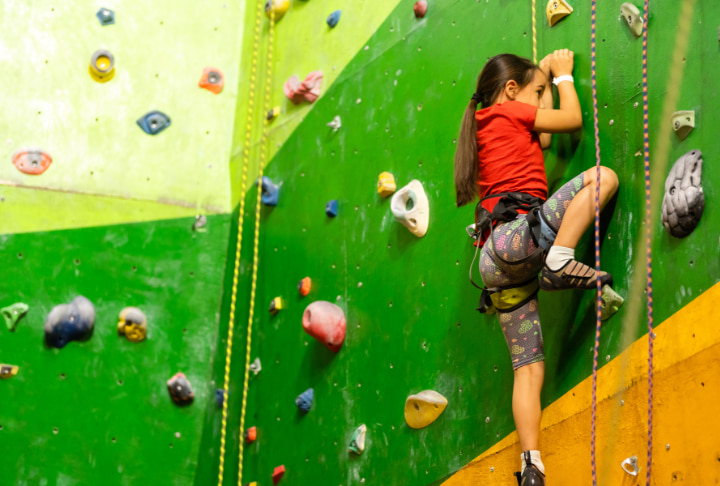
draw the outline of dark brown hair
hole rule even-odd
[[[477,193],[478,166],[477,127],[475,115],[479,103],[483,109],[491,106],[503,91],[507,82],[513,79],[521,89],[532,82],[535,72],[539,68],[528,59],[511,54],[500,54],[488,60],[478,78],[475,94],[465,110],[459,135],[455,154],[454,177],[456,192],[456,203],[458,207],[473,201]]]

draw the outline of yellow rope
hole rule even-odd
[[[246,410],[250,361],[251,357],[251,336],[256,294],[259,253],[259,240],[261,197],[261,190],[259,181],[256,202],[253,263],[253,269],[250,300],[250,305],[247,332],[246,361],[244,375],[243,392],[239,433],[239,455],[238,486],[242,486],[244,443],[243,439]],[[270,12],[269,32],[266,75],[265,84],[265,108],[263,113],[268,113],[271,107],[272,64],[274,40],[275,12],[271,7]],[[266,156],[269,120],[265,115],[261,140],[259,169],[258,174],[258,181],[262,180]],[[259,8],[264,4],[263,0],[259,0]]]
[[[533,44],[533,64],[537,64],[537,40],[536,17],[536,0],[532,0],[532,34],[533,40],[532,38]]]
[[[229,399],[229,385],[236,304],[238,281],[242,242],[242,232],[244,221],[245,199],[244,195],[246,187],[250,148],[255,91],[256,71],[261,17],[263,4],[260,0],[257,9],[252,63],[248,101],[248,112],[245,143],[243,160],[242,179],[240,191],[240,202],[238,228],[233,281],[227,339],[225,369],[223,389],[224,395],[222,414],[218,482],[218,486],[223,484],[228,405]],[[242,445],[242,435],[239,441]],[[248,350],[250,344],[248,339]]]

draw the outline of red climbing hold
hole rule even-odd
[[[250,444],[254,442],[257,438],[257,430],[255,426],[251,427],[245,432],[244,436],[246,443]]]
[[[416,18],[423,18],[426,14],[428,8],[428,4],[426,0],[418,0],[414,5],[413,9],[415,14]]]
[[[305,310],[303,316],[303,328],[308,334],[317,339],[333,352],[338,352],[344,341],[346,330],[346,319],[343,310],[338,306],[332,303],[325,301],[317,301],[310,304]]]
[[[198,84],[200,87],[208,90],[215,94],[219,94],[223,90],[224,84],[224,77],[221,71],[217,68],[207,67],[203,69],[201,78]]]
[[[275,468],[272,477],[274,486],[275,484],[276,486],[284,474],[285,473],[285,469],[284,465],[280,465]]]
[[[308,295],[311,289],[311,281],[310,277],[304,277],[298,284],[298,288],[300,295],[304,296]]]
[[[299,78],[294,75],[290,77],[283,87],[285,95],[295,104],[299,104],[303,101],[313,102],[319,97],[323,76],[322,71],[313,71],[307,75],[304,81],[300,82]]]
[[[13,154],[12,161],[18,170],[29,175],[40,175],[49,167],[52,162],[52,159],[50,155],[43,151],[38,149],[25,149],[17,151]]]

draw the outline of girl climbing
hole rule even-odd
[[[545,469],[540,456],[539,443],[541,410],[540,395],[544,378],[544,353],[537,298],[538,287],[550,291],[566,289],[595,289],[597,276],[595,270],[575,260],[574,250],[580,238],[594,220],[596,169],[592,168],[574,177],[549,198],[542,151],[549,147],[552,133],[571,133],[582,128],[581,110],[572,75],[574,54],[565,48],[547,55],[538,66],[526,59],[510,54],[500,54],[490,59],[480,73],[475,92],[465,111],[455,157],[454,175],[457,205],[462,206],[480,197],[476,212],[475,236],[482,247],[480,255],[480,272],[486,288],[481,299],[481,311],[495,307],[510,352],[514,371],[512,410],[522,449],[520,482],[522,486],[545,485]],[[617,175],[610,168],[600,167],[600,207],[604,207],[618,189]],[[551,74],[560,98],[559,109],[553,109]],[[611,284],[612,276],[600,271],[601,282]]]

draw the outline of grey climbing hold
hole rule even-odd
[[[254,373],[252,374],[256,375],[259,374],[262,369],[260,358],[258,356],[249,366],[249,371]]]
[[[7,326],[10,331],[14,331],[18,323],[27,313],[29,309],[28,305],[24,303],[16,303],[1,309],[0,312],[4,318]]]
[[[631,3],[627,2],[621,5],[621,15],[635,36],[640,37],[643,31],[643,20],[638,7]]]
[[[681,141],[685,139],[695,127],[695,113],[692,109],[691,111],[678,111],[673,113],[672,118],[673,129]]]
[[[698,224],[704,210],[704,196],[701,184],[702,168],[702,154],[700,150],[692,150],[679,158],[673,166],[665,182],[665,193],[662,204],[662,224],[670,234],[678,238],[682,238],[690,234]]]
[[[178,372],[167,381],[167,388],[172,399],[176,404],[183,405],[191,403],[194,399],[194,394],[192,390],[191,384],[184,374],[183,372]]]
[[[199,232],[206,232],[207,230],[206,226],[207,224],[207,219],[205,215],[196,215],[196,217],[195,221],[193,225],[193,230]]]
[[[44,328],[45,334],[45,339],[48,345],[57,348],[62,348],[69,342],[73,340],[81,340],[90,336],[94,328],[95,314],[95,310],[93,304],[86,298],[82,296],[78,296],[69,304],[62,304],[54,307],[48,315],[46,319]]]
[[[608,285],[604,285],[602,288],[601,301],[601,320],[606,320],[616,313],[623,304],[625,300]]]
[[[361,454],[365,448],[365,441],[367,428],[365,424],[361,424],[354,432],[351,441],[349,445],[349,450],[357,454]]]

